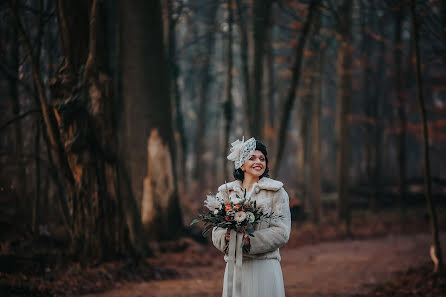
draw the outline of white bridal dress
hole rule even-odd
[[[264,260],[244,260],[242,266],[242,293],[240,297],[285,297],[283,278],[280,263],[277,259],[266,259]],[[227,263],[224,276],[223,297],[227,297],[227,286],[228,265]],[[235,291],[235,284],[233,288],[233,292],[232,296],[236,296]],[[234,285],[235,280],[238,276],[234,272]]]
[[[223,284],[223,297],[285,297],[283,277],[280,263],[281,257],[278,249],[288,241],[291,228],[291,220],[288,195],[284,189],[281,182],[264,177],[254,184],[248,196],[267,212],[271,211],[276,215],[281,217],[277,219],[268,219],[255,225],[254,237],[250,237],[250,251],[241,253],[242,234],[231,231],[231,240],[228,244],[225,239],[226,229],[220,228],[214,228],[212,234],[213,245],[225,254],[226,267]],[[235,194],[242,198],[241,181],[237,180],[219,187],[219,192],[227,191],[231,199]],[[231,286],[233,292],[228,292]],[[232,282],[229,275],[233,275]]]

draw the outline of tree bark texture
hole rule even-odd
[[[69,228],[72,255],[84,261],[91,259],[98,261],[110,259],[122,254],[135,253],[140,255],[146,251],[145,243],[138,246],[135,241],[129,240],[129,236],[133,231],[125,227],[125,209],[119,207],[122,199],[128,199],[120,193],[119,184],[117,154],[117,142],[113,115],[114,108],[111,91],[111,82],[107,61],[108,48],[105,39],[106,32],[102,12],[105,4],[95,1],[60,1],[56,3],[63,60],[51,82],[52,103],[48,100],[39,67],[39,57],[32,51],[31,42],[22,25],[18,14],[17,1],[12,1],[13,14],[16,25],[25,44],[28,59],[32,67],[33,78],[37,91],[45,125],[44,138],[48,140],[56,157],[55,165],[64,178],[60,184],[57,172],[54,177],[58,186],[65,223]],[[52,153],[48,152],[48,158],[52,161]]]
[[[174,170],[175,154],[171,110],[172,110],[169,87],[169,74],[168,63],[163,45],[163,35],[161,15],[161,6],[159,0],[155,1],[137,0],[139,1],[122,1],[120,9],[121,15],[121,36],[125,36],[125,40],[121,41],[122,88],[123,108],[121,115],[122,120],[120,132],[121,155],[128,171],[128,179],[131,183],[132,194],[142,205],[141,209],[144,226],[152,238],[161,239],[171,238],[177,235],[182,226],[182,219],[180,210],[176,176]]]

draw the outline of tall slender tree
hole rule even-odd
[[[350,226],[351,222],[349,186],[350,156],[351,145],[350,124],[349,119],[350,115],[352,90],[352,56],[353,52],[352,39],[352,22],[353,0],[344,0],[339,7],[339,11],[342,11],[342,18],[337,18],[337,31],[340,37],[339,43],[337,67],[338,75],[337,97],[336,116],[336,147],[337,155],[336,159],[337,163],[336,175],[337,179],[337,187],[339,211],[339,218],[345,221],[347,234],[351,233]]]
[[[225,180],[229,180],[229,176],[226,167],[227,161],[226,156],[228,155],[229,145],[229,137],[231,124],[233,117],[233,100],[232,96],[233,82],[233,43],[234,3],[235,0],[227,0],[227,24],[228,28],[227,32],[226,53],[226,66],[225,89],[225,96],[223,104],[224,122],[224,127],[223,146],[226,148],[223,150],[222,163],[222,167],[224,172],[224,176]]]
[[[399,129],[398,138],[398,184],[399,194],[398,205],[401,212],[404,216],[405,209],[406,191],[406,141],[407,127],[406,104],[403,98],[402,67],[403,49],[402,42],[402,36],[404,13],[405,5],[400,5],[395,13],[396,20],[395,27],[394,44],[395,44],[394,48],[395,74],[394,93],[397,98],[398,122]]]
[[[186,167],[187,141],[181,101],[182,99],[178,84],[178,79],[180,76],[180,68],[176,54],[177,48],[177,38],[176,33],[178,21],[184,10],[184,3],[175,3],[175,0],[163,0],[163,4],[164,38],[164,42],[167,49],[167,55],[169,63],[170,77],[171,80],[170,85],[171,95],[173,99],[173,115],[177,153],[177,162],[176,167],[178,179],[178,185],[181,185],[184,191],[186,180]]]
[[[312,204],[312,218],[315,223],[319,223],[322,218],[321,191],[321,127],[322,85],[324,69],[324,58],[326,44],[319,38],[313,42],[318,49],[313,48],[316,52],[314,57],[315,61],[315,69],[319,69],[312,74],[313,99],[312,120],[312,133],[311,156],[311,188],[310,193]],[[320,17],[318,22],[315,21],[314,32],[318,32],[320,27]]]
[[[410,0],[410,6],[412,30],[412,42],[414,57],[416,81],[416,95],[420,110],[423,130],[423,150],[424,172],[424,180],[425,192],[430,219],[432,236],[431,251],[431,257],[434,263],[434,273],[443,273],[444,271],[443,261],[439,236],[439,232],[436,211],[434,203],[432,199],[432,185],[430,164],[429,143],[429,136],[427,124],[427,117],[423,93],[423,83],[421,71],[420,49],[419,42],[419,28],[418,17],[416,13],[416,7],[415,0]]]

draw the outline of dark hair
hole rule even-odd
[[[266,167],[264,173],[258,178],[260,179],[263,177],[269,177],[268,171],[269,173],[268,163],[267,150],[265,145],[261,142],[257,140],[256,141],[256,146],[255,150],[258,150],[262,152],[265,157],[266,165]],[[244,179],[244,171],[240,168],[234,170],[233,175],[236,180],[240,180],[243,181]]]

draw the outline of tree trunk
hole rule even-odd
[[[176,168],[178,179],[178,186],[181,186],[182,191],[185,191],[186,175],[186,163],[187,147],[186,134],[184,126],[184,119],[181,104],[181,96],[178,85],[178,79],[180,75],[180,67],[177,62],[176,51],[177,47],[176,36],[176,27],[178,20],[178,15],[175,19],[174,13],[178,14],[179,12],[174,12],[174,0],[163,0],[165,14],[163,15],[164,25],[165,44],[167,47],[167,51],[171,81],[170,83],[171,95],[174,100],[173,110],[173,114],[175,126],[175,143],[177,154],[177,161]]]
[[[227,156],[229,152],[229,140],[231,123],[233,119],[233,103],[232,94],[233,82],[232,78],[233,56],[233,49],[232,51],[233,43],[233,21],[234,2],[237,0],[228,0],[227,3],[228,20],[227,18],[228,27],[226,47],[226,67],[225,90],[225,98],[223,103],[224,125],[223,148],[222,163],[222,167],[224,174],[224,179],[229,182],[229,175],[227,169]]]
[[[270,130],[275,130],[276,121],[275,112],[275,92],[277,91],[275,87],[274,59],[273,38],[273,29],[271,24],[267,29],[267,38],[265,46],[266,47],[265,60],[265,69],[266,75],[265,84],[267,88],[266,93],[266,101],[264,105],[264,110],[262,111],[265,116],[265,124],[262,126],[269,126]],[[270,139],[270,145],[267,147],[271,147],[275,141],[274,137],[273,139]],[[269,138],[273,135],[268,135]],[[272,147],[273,151],[275,149]]]
[[[251,81],[250,85],[252,89],[251,94],[251,109],[248,117],[251,136],[257,139],[262,139],[263,133],[262,105],[263,65],[267,27],[270,22],[272,11],[272,0],[265,0],[263,1],[252,1],[252,25],[253,55],[253,61],[252,68],[250,73]]]
[[[127,178],[131,183],[132,192],[135,198],[141,202],[142,221],[151,238],[162,239],[174,238],[182,228],[182,221],[177,188],[177,182],[174,168],[175,156],[173,132],[171,112],[172,108],[170,99],[168,63],[163,46],[163,39],[161,13],[161,6],[159,0],[153,1],[138,0],[129,2],[121,1],[121,35],[126,37],[121,41],[122,67],[122,91],[123,103],[122,120],[120,134],[121,154],[128,170]]]
[[[35,194],[33,202],[32,213],[32,231],[34,235],[37,235],[39,230],[38,225],[39,225],[40,209],[41,186],[41,182],[40,149],[40,132],[41,127],[40,122],[40,117],[38,117],[35,122],[36,123],[35,128],[36,130],[34,142],[35,148],[34,147],[35,153],[35,183],[36,187],[35,190]]]
[[[207,114],[208,104],[210,100],[209,95],[209,90],[212,79],[211,72],[211,64],[215,46],[215,33],[212,31],[207,33],[206,44],[206,51],[202,54],[203,60],[199,76],[200,82],[198,88],[199,89],[198,94],[199,99],[197,117],[197,122],[195,140],[195,163],[193,177],[195,181],[199,181],[200,177],[203,177],[202,170],[203,167],[201,158],[205,149],[206,142],[205,141],[206,124],[208,119]],[[218,6],[214,4],[209,9],[207,16],[207,22],[206,20],[207,27],[214,28],[217,26],[217,20],[216,15]]]
[[[28,223],[26,219],[27,216],[26,211],[27,207],[25,191],[26,177],[25,167],[23,163],[23,147],[24,143],[23,140],[21,120],[16,120],[13,126],[12,138],[14,157],[14,162],[17,166],[17,173],[16,178],[11,180],[11,182],[14,186],[16,191],[16,206],[17,222],[23,222]],[[11,50],[12,54],[12,67],[15,77],[9,79],[9,88],[10,94],[9,98],[12,118],[17,118],[20,114],[20,103],[17,78],[19,77],[19,47],[17,29],[12,27],[12,40],[11,44],[12,46]]]
[[[369,205],[370,209],[375,212],[376,210],[376,203],[381,186],[382,183],[381,170],[383,150],[382,139],[382,132],[383,128],[381,119],[382,113],[382,109],[383,99],[382,101],[383,92],[381,88],[377,88],[375,95],[372,99],[371,105],[372,109],[372,116],[375,122],[374,129],[374,148],[373,152],[374,156],[373,173],[373,193],[370,198]],[[377,73],[380,79],[380,85],[384,85],[385,73],[385,44],[381,41],[379,41],[379,45],[377,50],[378,54],[377,69]],[[381,19],[378,23],[379,34],[385,34],[384,22]]]
[[[345,221],[347,234],[350,234],[351,213],[349,189],[350,153],[351,138],[349,121],[352,90],[352,33],[351,29],[352,11],[353,4],[352,0],[345,0],[339,9],[343,12],[343,18],[339,20],[338,26],[338,31],[341,36],[340,45],[338,52],[338,64],[337,68],[338,74],[338,84],[336,114],[336,133],[337,155],[337,186],[339,214],[339,218]]]
[[[298,136],[297,169],[299,179],[298,184],[301,190],[301,195],[304,202],[305,200],[305,210],[308,210],[311,214],[312,210],[311,191],[309,180],[308,170],[309,166],[309,160],[308,156],[310,155],[309,131],[311,127],[311,121],[312,99],[308,95],[302,98],[302,106],[299,111],[298,122],[299,132]],[[307,91],[311,88],[307,83],[308,87]]]
[[[403,55],[402,46],[402,30],[404,15],[404,6],[401,6],[396,14],[395,43],[394,56],[395,62],[395,96],[397,97],[398,107],[398,124],[399,128],[398,139],[398,187],[399,191],[398,206],[403,217],[405,216],[406,185],[406,141],[407,127],[406,106],[402,94],[402,77],[403,73],[402,68],[402,59]]]
[[[251,90],[252,92],[250,77],[249,64],[249,46],[246,21],[243,21],[247,18],[243,14],[242,4],[242,0],[235,0],[234,4],[237,14],[237,22],[239,31],[240,41],[241,68],[243,85],[244,85],[245,97],[245,102],[244,107],[245,117],[247,120],[243,123],[251,134],[250,127],[250,122],[249,120],[250,112],[252,109],[252,97]]]
[[[301,33],[295,53],[295,59],[292,70],[292,77],[290,86],[282,110],[282,115],[279,130],[277,151],[274,164],[274,176],[277,177],[280,168],[280,164],[285,146],[286,134],[288,128],[289,120],[296,96],[296,91],[301,75],[301,67],[303,60],[303,53],[309,34],[311,28],[315,18],[316,10],[319,6],[320,0],[312,0],[308,8],[308,13],[306,22]]]
[[[322,76],[324,69],[324,61],[323,57],[324,53],[324,49],[320,48],[318,51],[316,67],[318,67],[319,71],[313,73],[312,81],[312,85],[314,100],[313,98],[312,123],[312,142],[311,173],[311,191],[312,209],[313,207],[312,216],[314,223],[319,223],[322,217],[321,192],[321,176],[320,172],[321,168],[320,160],[321,150],[321,137],[320,128],[321,122]],[[319,29],[317,25],[316,32]],[[316,44],[319,46],[322,44],[318,43]]]
[[[112,2],[101,4],[97,1],[88,1],[68,2],[60,0],[57,4],[57,12],[60,31],[62,54],[64,58],[56,74],[51,80],[51,91],[54,102],[49,104],[39,67],[38,58],[34,53],[29,39],[20,21],[16,0],[12,4],[14,21],[25,44],[28,58],[32,67],[33,77],[38,93],[45,124],[44,138],[48,139],[56,156],[56,166],[65,178],[63,184],[58,185],[61,199],[69,199],[70,212],[65,211],[66,202],[62,201],[64,217],[69,226],[72,243],[72,254],[83,261],[94,259],[99,261],[109,259],[130,252],[141,256],[146,250],[143,236],[139,236],[139,246],[134,239],[128,240],[128,234],[132,234],[133,230],[126,230],[119,224],[126,210],[118,206],[118,200],[127,198],[119,193],[117,151],[117,143],[113,115],[113,109],[110,78],[108,71],[108,47],[105,38],[107,31],[102,18],[106,15],[99,12]],[[51,152],[48,159],[52,160]]]
[[[429,144],[428,146],[429,139],[427,123],[427,118],[423,95],[423,83],[421,73],[420,48],[419,47],[419,27],[416,13],[415,0],[410,0],[411,17],[414,55],[416,80],[416,96],[419,103],[420,110],[423,130],[423,148],[424,170],[425,193],[430,215],[431,230],[432,234],[431,255],[434,265],[434,273],[443,273],[444,271],[441,249],[436,211],[432,198],[431,179],[429,152]]]

